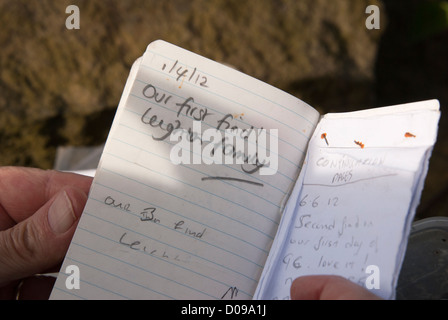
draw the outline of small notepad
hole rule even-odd
[[[282,208],[297,177],[305,154],[308,141],[319,118],[317,111],[290,95],[242,73],[162,41],[156,41],[148,46],[146,54],[134,64],[121,100],[90,192],[88,201],[63,265],[52,296],[56,299],[72,298],[93,299],[209,299],[252,298],[279,224]],[[278,169],[276,175],[260,175],[256,165],[250,164],[173,164],[170,158],[171,149],[177,144],[169,139],[172,129],[191,129],[194,121],[199,121],[203,129],[226,129],[233,127],[244,129],[278,129]],[[67,265],[77,265],[80,270],[80,290],[66,289],[64,272]]]
[[[431,151],[436,138],[439,115],[437,100],[428,102],[338,114],[327,114],[321,120],[310,142],[303,170],[288,204],[280,227],[256,295],[257,299],[289,299],[291,282],[299,276],[314,274],[334,274],[342,276],[364,287],[371,288],[374,293],[384,298],[390,299],[395,297],[395,289],[404,255],[411,224],[421,193]]]
[[[289,287],[295,277],[305,274],[339,274],[363,285],[366,265],[377,265],[381,271],[381,289],[375,293],[387,298],[392,297],[412,221],[426,174],[428,160],[436,138],[439,108],[436,100],[407,105],[320,117],[315,109],[291,95],[233,69],[163,41],[154,41],[133,65],[119,104],[89,195],[88,200],[51,295],[52,299],[277,299],[289,298]],[[233,130],[244,136],[243,156],[222,140],[207,140],[205,132],[215,135]],[[180,145],[178,132],[190,138],[189,143]],[[74,264],[79,270],[79,278],[74,279],[70,268]],[[262,161],[261,150],[270,161]],[[222,163],[210,161],[218,158],[224,159]],[[68,282],[79,282],[76,288]],[[257,148],[251,149],[254,140]]]

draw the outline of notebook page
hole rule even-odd
[[[291,282],[301,275],[322,274],[335,274],[345,277],[362,286],[366,287],[376,282],[375,287],[371,287],[372,292],[384,298],[394,298],[395,288],[405,251],[409,229],[417,207],[426,174],[429,157],[437,135],[439,112],[439,101],[433,100],[420,103],[348,113],[326,115],[320,122],[311,140],[304,167],[288,203],[270,256],[255,296],[258,299],[289,299]],[[377,266],[375,278],[371,277],[373,271],[367,266]]]
[[[317,111],[292,96],[237,71],[162,41],[156,41],[149,45],[143,57],[134,64],[121,100],[82,216],[52,293],[51,299],[251,299],[253,295],[278,226],[283,205],[299,173],[307,144],[319,117]],[[170,138],[177,128],[196,133],[216,129],[221,133],[233,127],[259,134],[262,127],[267,133],[266,144],[269,154],[278,158],[277,169],[272,164],[276,161],[264,162],[236,163],[237,156],[229,158],[235,162],[219,164],[205,164],[208,158],[218,153],[200,154],[202,150],[212,145],[217,151],[219,146],[191,135],[192,143],[188,158],[192,163],[173,164],[173,158],[185,156],[184,149],[175,149],[183,140]],[[66,272],[68,265],[76,265],[80,271],[80,289],[68,289],[65,282],[70,281],[70,273]],[[262,174],[261,169],[272,168]]]

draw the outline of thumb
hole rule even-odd
[[[31,216],[9,229],[0,232],[0,283],[8,282],[12,280],[19,279],[38,273],[43,272],[59,263],[63,258],[67,250],[79,219],[87,199],[87,195],[81,190],[75,187],[66,187],[60,191]]]
[[[307,276],[302,276],[294,280],[291,287],[291,299],[294,300],[379,300],[380,298],[371,292],[347,279],[340,276],[330,275],[311,275]]]

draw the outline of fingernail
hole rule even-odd
[[[76,220],[76,217],[73,210],[72,204],[66,192],[64,191],[59,193],[53,203],[52,203],[48,212],[48,218],[49,224],[52,229],[56,234],[60,234],[64,233],[70,229],[70,228]]]

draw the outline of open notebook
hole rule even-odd
[[[379,287],[371,290],[385,298],[393,298],[411,224],[419,200],[438,127],[439,105],[437,100],[349,113],[320,115],[315,109],[295,97],[231,68],[160,40],[150,44],[143,56],[134,63],[125,88],[96,173],[86,206],[56,282],[51,299],[288,299],[292,280],[304,274],[339,274],[365,286],[370,265],[377,266]],[[232,129],[243,139],[245,155],[238,153],[237,142],[226,147],[225,133]],[[73,279],[71,264],[79,268],[79,278]],[[182,129],[184,136],[174,134]]]

